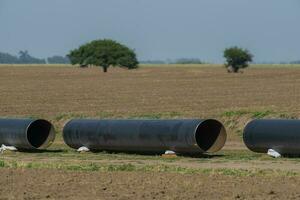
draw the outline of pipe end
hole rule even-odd
[[[225,128],[222,123],[216,120],[212,119],[208,119],[203,121],[197,127],[195,136],[196,138],[197,144],[202,151],[204,152],[211,153],[216,152],[220,150],[224,147],[227,137],[226,129]]]
[[[44,149],[48,147],[54,142],[55,136],[55,131],[54,127],[49,121],[42,119],[37,119],[30,123],[26,131],[28,143],[35,149]]]

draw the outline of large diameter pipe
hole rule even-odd
[[[0,145],[3,144],[9,146],[13,146],[19,149],[26,149],[30,150],[39,149],[44,149],[51,145],[55,138],[55,133],[53,125],[49,122],[45,120],[41,119],[0,119]]]
[[[279,120],[273,119],[271,120],[254,120],[248,123],[244,129],[243,138],[245,145],[252,151],[260,153],[267,153],[270,148],[276,151],[281,154],[300,154],[300,120]]]
[[[215,152],[219,150],[224,146],[226,139],[226,132],[224,127],[219,121],[211,119],[205,120],[191,119],[193,120],[82,120],[78,119],[69,121],[65,126],[63,130],[63,137],[66,144],[72,148],[76,149],[84,146],[92,150],[100,150],[117,151],[130,152],[153,153],[162,153],[167,150],[171,150],[177,153],[194,153]]]

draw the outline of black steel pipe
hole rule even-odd
[[[266,153],[270,149],[274,150],[281,154],[300,154],[300,120],[288,120],[272,119],[268,120],[264,119],[265,120],[254,120],[248,123],[244,129],[243,138],[245,145],[252,151],[262,153]]]
[[[0,145],[2,144],[15,147],[19,149],[27,149],[31,150],[38,149],[44,149],[48,147],[54,141],[55,137],[55,133],[53,125],[49,122],[45,120],[41,119],[0,119]]]
[[[63,137],[66,144],[72,148],[77,149],[84,146],[92,150],[101,150],[131,152],[156,153],[162,153],[167,150],[171,150],[177,153],[194,153],[215,152],[219,150],[224,146],[226,139],[226,132],[224,127],[219,121],[211,119],[205,120],[191,119],[193,120],[107,120],[87,120],[78,119],[69,121],[65,126],[63,130]]]

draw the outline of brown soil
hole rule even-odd
[[[127,172],[102,173],[90,172],[68,172],[49,170],[29,170],[1,169],[0,196],[0,200],[9,199],[108,199],[209,199],[300,199],[300,192],[299,188],[300,178],[280,177],[232,177],[217,175],[185,175],[169,173],[149,173]]]
[[[116,68],[110,68],[108,73],[104,73],[98,68],[90,68],[84,69],[73,67],[28,66],[24,67],[1,65],[0,70],[0,116],[11,117],[19,116],[26,117],[41,117],[51,120],[60,133],[63,126],[69,119],[83,116],[90,117],[122,118],[148,116],[161,116],[165,118],[216,118],[223,120],[220,116],[227,111],[241,110],[260,111],[268,110],[289,115],[300,116],[300,109],[298,102],[300,95],[300,70],[296,68],[249,68],[242,74],[230,74],[222,67],[209,66],[203,67],[145,67],[135,70],[127,70]],[[229,128],[233,126],[240,131],[249,118],[235,120],[237,124],[229,124]],[[231,133],[229,139],[236,139]]]
[[[294,68],[249,68],[242,74],[228,74],[224,68],[214,67],[149,67],[136,70],[111,69],[105,74],[98,68],[83,69],[70,67],[39,67],[35,66],[27,67],[0,66],[0,117],[39,117],[50,119],[55,125],[59,133],[56,142],[51,148],[67,150],[61,139],[61,130],[64,124],[68,119],[81,116],[88,117],[98,117],[121,118],[160,115],[165,118],[212,118],[216,117],[226,122],[229,134],[227,143],[224,149],[241,151],[246,150],[239,134],[245,124],[251,118],[248,116],[234,116],[229,119],[223,119],[222,112],[238,110],[263,111],[269,110],[273,112],[300,117],[299,101],[300,97],[300,69]],[[105,173],[83,172],[68,172],[56,170],[0,169],[1,178],[0,185],[0,200],[7,199],[158,199],[300,199],[300,176],[290,177],[275,176],[271,177],[243,177],[212,175],[187,175],[168,173],[122,172]],[[167,164],[191,168],[201,168],[274,169],[299,171],[299,161],[287,160],[270,160],[266,159],[245,161],[237,160],[228,160],[216,157],[207,161],[188,158]],[[95,155],[88,154],[88,158],[83,155],[68,155],[44,154],[18,153],[10,155],[1,155],[1,160],[14,160],[20,162],[68,162],[72,163],[95,162],[111,163],[156,164],[162,161],[124,158],[107,157],[100,159]]]
[[[44,116],[52,118],[60,114],[74,113],[92,116],[105,112],[111,113],[115,116],[124,116],[134,114],[177,112],[186,117],[197,117],[202,116],[209,117],[227,111],[245,108],[266,109],[300,114],[298,103],[300,96],[300,70],[296,68],[249,68],[242,74],[228,74],[224,68],[214,67],[149,67],[136,70],[129,70],[110,68],[108,73],[104,73],[98,68],[83,69],[71,67],[22,67],[0,66],[0,91],[1,95],[0,104],[0,116],[10,116],[23,115],[32,116]]]

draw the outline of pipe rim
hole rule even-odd
[[[51,145],[54,142],[55,138],[55,131],[54,127],[51,122],[48,121],[43,119],[36,119],[32,121],[31,121],[26,128],[26,139],[29,146],[34,149],[45,149]],[[39,134],[47,134],[47,136],[44,135],[43,141],[42,142],[38,142],[38,144],[32,144],[36,142],[31,141],[31,129],[35,128],[37,127],[33,127],[38,123],[44,123],[43,125],[47,126],[47,128],[43,127],[44,130],[38,130]],[[44,129],[48,129],[47,131]],[[34,135],[36,134],[35,132]]]
[[[194,131],[194,138],[198,147],[202,152],[213,153],[218,151],[222,149],[225,145],[227,137],[227,135],[225,127],[221,122],[215,119],[204,119],[206,120],[202,120],[197,126]],[[213,130],[218,132],[218,133],[217,137],[214,140],[209,147],[210,148],[203,148],[203,145],[207,143],[207,141],[201,141],[199,137],[201,137],[198,135],[202,133],[201,128],[202,125],[208,123],[213,123],[219,127],[216,128],[219,128],[219,131],[215,130]],[[205,133],[205,135],[210,134],[212,133],[210,131],[209,133]],[[207,128],[209,127],[205,127],[203,128]],[[200,142],[203,142],[203,144],[202,143]]]

